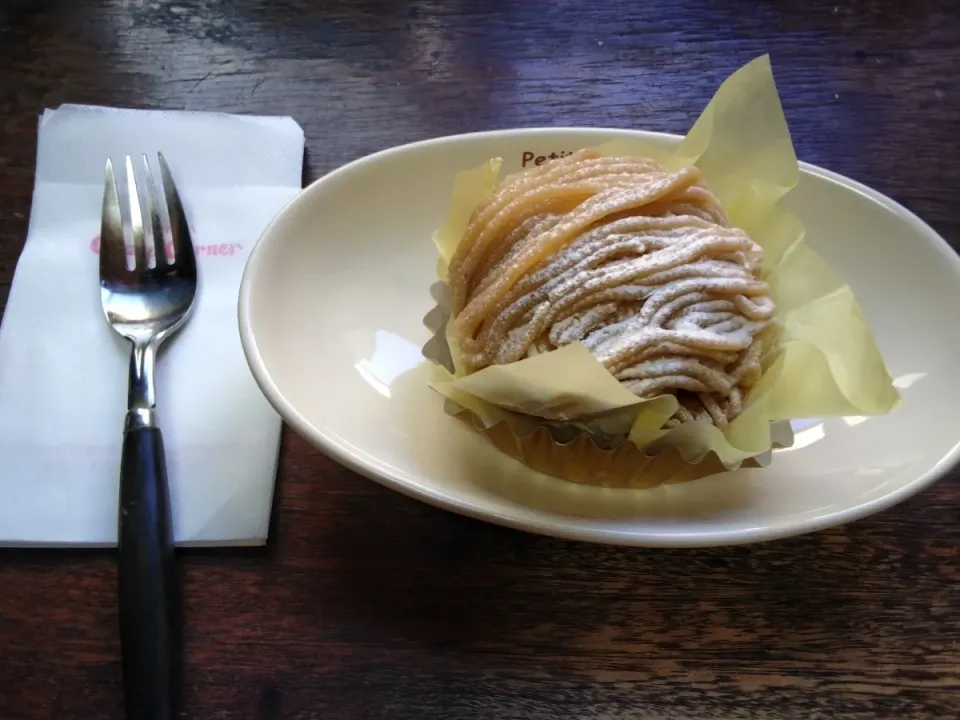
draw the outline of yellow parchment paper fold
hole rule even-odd
[[[440,254],[438,262],[438,277],[446,280],[449,263],[468,224],[473,210],[492,194],[498,182],[502,158],[493,158],[477,168],[459,173],[455,179],[451,195],[450,211],[443,226],[434,233],[433,240]]]
[[[725,81],[674,153],[658,153],[658,158],[672,168],[695,165],[701,169],[705,184],[720,198],[733,225],[743,228],[764,250],[763,278],[771,285],[777,309],[779,332],[764,357],[764,374],[750,394],[744,412],[724,431],[705,423],[689,423],[666,431],[661,428],[677,406],[672,395],[641,401],[623,388],[579,343],[503,366],[492,366],[465,377],[460,368],[455,338],[446,332],[455,372],[432,384],[436,390],[492,424],[498,420],[498,409],[553,420],[583,421],[588,430],[593,415],[617,410],[629,417],[629,440],[640,448],[676,448],[686,460],[696,462],[714,454],[727,469],[771,449],[771,422],[793,418],[883,414],[895,408],[900,400],[851,288],[804,242],[804,224],[781,207],[780,201],[799,181],[798,165],[767,55],[744,66]],[[498,183],[501,161],[497,158],[456,177],[448,220],[433,238],[439,252],[438,274],[441,279],[475,208],[490,196]],[[600,147],[606,155],[651,155],[641,142],[627,138]]]

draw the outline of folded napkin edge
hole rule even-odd
[[[50,121],[61,111],[65,110],[69,111],[110,114],[114,113],[172,114],[199,117],[220,117],[262,123],[288,123],[293,125],[303,138],[304,132],[301,125],[291,115],[261,115],[238,113],[231,113],[220,111],[209,111],[163,108],[120,108],[111,106],[70,103],[63,103],[54,108],[44,108],[43,112],[38,116],[38,128]]]

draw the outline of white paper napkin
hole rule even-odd
[[[157,374],[158,411],[165,442],[175,538],[179,544],[254,545],[266,542],[279,444],[280,420],[259,391],[243,358],[236,317],[237,296],[245,260],[266,224],[301,188],[304,134],[293,119],[201,113],[124,110],[72,105],[45,112],[40,122],[36,180],[27,241],[17,267],[0,330],[0,544],[86,546],[116,543],[120,443],[126,404],[129,347],[106,323],[100,306],[97,253],[105,160],[109,155],[120,168],[125,154],[164,153],[180,192],[193,235],[201,279],[197,303],[190,321],[161,351]]]

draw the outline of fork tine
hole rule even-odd
[[[130,211],[135,263],[133,267],[140,272],[147,270],[147,265],[144,238],[144,229],[140,206],[140,200],[131,158],[128,154],[125,159],[128,196]]]
[[[174,254],[174,262],[180,272],[189,273],[195,273],[196,269],[194,251],[189,228],[178,192],[163,153],[158,152],[158,158],[164,195],[169,216]]]
[[[165,239],[160,216],[160,212],[155,182],[147,155],[145,153],[142,157],[146,175],[146,200],[151,222],[152,236],[155,254],[155,267],[164,269],[168,264],[165,247]]]
[[[121,277],[127,272],[125,247],[118,189],[116,178],[112,162],[108,157],[105,168],[105,181],[101,221],[99,261],[101,278],[116,278]]]

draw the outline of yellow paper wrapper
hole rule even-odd
[[[453,361],[444,331],[450,318],[450,298],[446,284],[438,282],[430,289],[438,304],[423,320],[435,334],[422,352],[434,362],[435,387],[441,387],[446,396],[445,411],[487,437],[498,449],[537,471],[573,482],[621,488],[644,488],[690,480],[721,472],[726,469],[718,457],[690,445],[659,448],[641,448],[627,439],[637,421],[639,399],[631,395],[634,404],[604,409],[604,396],[592,398],[598,413],[571,420],[563,420],[564,397],[556,396],[553,406],[557,420],[513,411],[478,398],[448,383],[453,376]],[[789,422],[776,422],[771,425],[772,447],[785,447],[792,444],[793,434]],[[773,454],[768,450],[742,462],[746,467],[766,467]],[[673,398],[665,399],[664,417],[669,417],[675,405]],[[563,362],[574,362],[584,348],[577,346],[566,346],[579,348]],[[658,417],[658,413],[649,413],[647,419]],[[594,367],[606,372],[597,362]]]
[[[662,427],[678,406],[670,394],[642,401],[625,388],[578,343],[542,355],[464,375],[443,298],[446,270],[475,208],[489,197],[498,183],[501,161],[497,158],[457,176],[449,216],[433,237],[440,255],[434,296],[439,305],[426,321],[436,334],[423,353],[438,364],[434,388],[449,399],[448,411],[468,419],[501,449],[535,469],[572,480],[607,485],[645,486],[735,468],[748,459],[764,464],[773,445],[788,438],[777,422],[795,418],[885,414],[899,405],[899,398],[851,288],[805,243],[803,223],[780,207],[782,199],[799,181],[798,165],[767,55],[744,66],[725,81],[675,152],[659,159],[672,169],[698,165],[705,183],[723,204],[732,224],[745,230],[765,251],[761,275],[771,286],[780,333],[763,358],[764,374],[749,395],[744,412],[723,431],[705,422],[688,423],[666,431]],[[608,143],[599,149],[608,156],[650,155],[639,142],[627,139]],[[565,427],[576,434],[568,439],[557,435]]]

